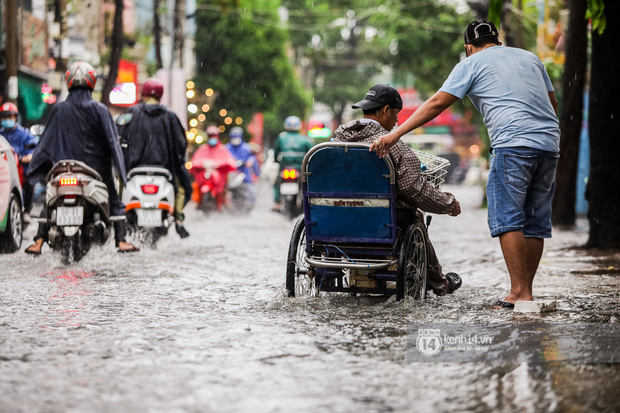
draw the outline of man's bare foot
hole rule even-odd
[[[134,246],[133,244],[126,242],[119,242],[118,245],[118,252],[127,253],[132,252],[136,252],[140,250],[139,248]]]
[[[25,253],[33,255],[40,255],[41,253],[42,247],[44,243],[44,239],[43,238],[39,238],[35,240],[35,243],[28,247],[25,251]]]
[[[514,304],[517,301],[532,301],[534,300],[532,295],[530,294],[524,294],[518,295],[511,292],[505,297],[503,301],[506,302]]]

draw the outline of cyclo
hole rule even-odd
[[[417,220],[404,229],[397,225],[395,169],[389,157],[380,158],[364,143],[330,142],[317,145],[306,154],[302,166],[302,179],[304,216],[295,223],[289,247],[286,272],[286,289],[289,296],[317,296],[320,291],[396,295],[399,300],[407,296],[420,300],[426,298],[427,288],[428,234],[429,216],[426,223]],[[438,189],[443,183],[449,161],[420,151],[415,151],[422,164],[423,173]]]

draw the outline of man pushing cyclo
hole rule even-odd
[[[494,303],[499,308],[514,308],[516,301],[533,301],[532,284],[543,252],[544,238],[551,238],[551,206],[555,185],[555,172],[559,156],[559,122],[557,116],[557,100],[548,75],[540,59],[532,53],[516,48],[502,47],[498,39],[498,30],[492,22],[480,19],[470,23],[464,33],[465,49],[468,57],[456,65],[442,87],[399,127],[379,138],[371,147],[381,156],[390,155],[399,144],[400,137],[433,119],[459,99],[467,95],[483,116],[491,141],[491,162],[487,189],[489,226],[492,237],[498,237],[510,277],[511,289],[508,295]]]

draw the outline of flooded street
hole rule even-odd
[[[482,193],[479,187],[444,187],[459,198],[464,212],[459,217],[435,216],[428,231],[445,271],[455,271],[463,277],[463,287],[452,296],[436,297],[431,293],[425,302],[396,302],[394,298],[325,295],[318,298],[285,298],[284,290],[286,256],[293,223],[270,211],[270,188],[263,183],[259,203],[249,216],[222,214],[206,216],[188,206],[186,223],[191,237],[182,241],[173,231],[156,246],[133,255],[117,254],[111,245],[91,250],[81,262],[67,268],[46,246],[40,259],[20,253],[0,256],[0,412],[325,412],[572,411],[620,411],[620,364],[605,364],[489,362],[481,363],[407,362],[408,327],[415,323],[487,323],[491,322],[620,323],[620,256],[578,249],[588,238],[583,222],[576,231],[556,231],[546,247],[534,286],[535,298],[559,300],[558,311],[536,316],[494,309],[492,303],[507,294],[509,282],[497,240],[489,238],[485,210],[479,208]],[[29,244],[35,229],[29,227],[22,250]]]

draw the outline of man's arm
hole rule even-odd
[[[558,102],[554,91],[549,91],[548,94],[556,116],[558,115]]]
[[[439,91],[421,105],[406,121],[391,132],[385,135],[376,142],[371,145],[370,150],[376,150],[380,157],[384,157],[392,146],[405,134],[425,124],[433,119],[457,101],[457,97],[445,92]]]

